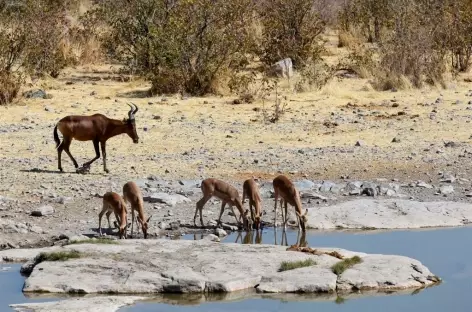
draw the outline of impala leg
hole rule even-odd
[[[225,206],[226,206],[226,202],[224,201],[222,201],[221,209],[220,212],[219,217],[217,223],[217,228],[221,222],[221,218],[223,214]]]
[[[72,155],[69,150],[69,148],[71,144],[71,140],[69,139],[64,138],[61,144],[58,149],[59,163],[60,169],[62,172],[61,160],[61,156],[62,150],[64,150],[68,156],[69,156],[73,163],[76,169],[77,168],[79,167],[77,162]]]
[[[203,221],[202,212],[204,206],[208,201],[211,197],[211,196],[204,195],[196,204],[196,208],[194,218],[194,225],[196,228],[196,220],[198,212],[200,214],[200,218],[201,226],[204,227]]]
[[[131,237],[133,237],[134,229],[134,224],[135,220],[134,209],[131,209],[131,216],[132,214],[131,219]]]
[[[274,193],[274,230],[277,226],[277,206],[278,196],[278,192],[275,188]]]
[[[102,210],[99,214],[99,235],[102,236],[101,220],[102,220],[103,215],[106,211],[106,209],[102,209]]]
[[[242,214],[240,214],[239,219],[236,216],[234,209],[234,206],[232,205],[230,205],[231,210],[234,217],[235,217],[236,223],[239,226],[242,216]]]
[[[106,211],[106,216],[108,223],[108,227],[111,231],[112,226],[111,228],[110,220],[110,216],[112,212],[113,211],[108,211],[107,213]]]
[[[287,201],[284,200],[284,210],[285,214],[284,221],[284,232],[286,229],[286,225],[288,217],[287,210],[288,212],[288,205]]]
[[[254,224],[255,218],[255,206],[253,209],[253,205],[254,206],[252,201],[249,201],[249,205],[251,214],[251,218]]]
[[[103,168],[106,173],[109,173],[109,170],[107,169],[106,158],[106,142],[104,141],[105,142],[101,142],[101,149],[103,157]],[[99,158],[99,155],[98,156]]]
[[[99,141],[97,140],[93,140],[93,143],[96,154],[95,158],[83,164],[83,167],[88,167],[95,161],[100,158],[99,143]]]

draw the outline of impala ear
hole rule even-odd
[[[305,214],[305,216],[308,215],[308,209],[306,209],[304,216]]]
[[[147,219],[146,223],[148,223],[150,220],[152,216],[152,215]]]

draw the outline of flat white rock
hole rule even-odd
[[[24,312],[81,312],[85,311],[94,312],[114,312],[124,306],[130,305],[139,300],[145,299],[144,297],[126,296],[104,296],[102,297],[78,298],[67,299],[60,301],[37,303],[14,304],[10,305],[15,311]]]
[[[216,243],[204,240],[192,241],[173,241],[161,239],[153,240],[123,240],[117,245],[84,244],[59,247],[59,250],[77,250],[83,253],[82,258],[55,262],[43,262],[35,266],[30,276],[26,280],[22,291],[29,292],[75,293],[108,293],[125,294],[229,292],[255,288],[260,292],[282,293],[289,292],[330,293],[338,290],[347,291],[356,291],[362,288],[380,290],[419,288],[434,284],[434,275],[418,261],[411,258],[388,255],[372,255],[333,248],[318,248],[319,251],[336,251],[345,257],[357,255],[366,260],[337,277],[330,269],[339,259],[326,254],[314,255],[297,251],[288,251],[286,246],[263,245],[227,244]],[[283,261],[296,261],[313,259],[317,265],[283,272],[278,271]]]
[[[472,204],[445,201],[431,202],[421,202],[402,199],[387,199],[383,200],[367,199],[358,199],[338,204],[324,207],[309,208],[307,228],[328,229],[344,228],[349,229],[376,228],[374,229],[396,229],[457,226],[462,226],[472,222]]]

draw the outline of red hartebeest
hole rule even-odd
[[[100,144],[103,156],[103,165],[104,171],[108,173],[106,161],[106,141],[111,137],[125,133],[132,138],[134,143],[139,143],[139,138],[136,131],[135,117],[138,107],[134,104],[134,108],[129,104],[131,108],[128,114],[128,119],[121,120],[111,119],[101,114],[96,114],[89,116],[81,116],[73,115],[62,118],[56,125],[54,129],[54,139],[56,143],[56,148],[58,152],[58,168],[62,173],[61,156],[63,150],[69,155],[78,173],[81,170],[87,170],[93,162],[100,158],[99,144]],[[95,147],[96,157],[89,161],[83,164],[82,168],[78,169],[79,166],[69,150],[70,145],[73,139],[80,141],[88,141],[92,140]],[[59,129],[63,136],[63,140],[60,142],[57,130]]]

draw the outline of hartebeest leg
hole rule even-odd
[[[71,140],[64,138],[57,150],[58,150],[58,169],[61,171],[63,171],[61,163],[61,155],[63,150],[65,151],[72,161],[76,169],[77,167],[78,169],[78,164],[72,155],[69,150],[69,148],[71,144]]]
[[[104,141],[99,144],[101,144],[101,148],[103,159],[103,167],[105,172],[108,173],[109,173],[109,170],[107,169],[106,158],[106,142]]]
[[[99,143],[99,141],[97,140],[93,140],[94,148],[96,153],[96,157],[89,161],[83,164],[83,167],[88,167],[95,161],[100,158]]]

